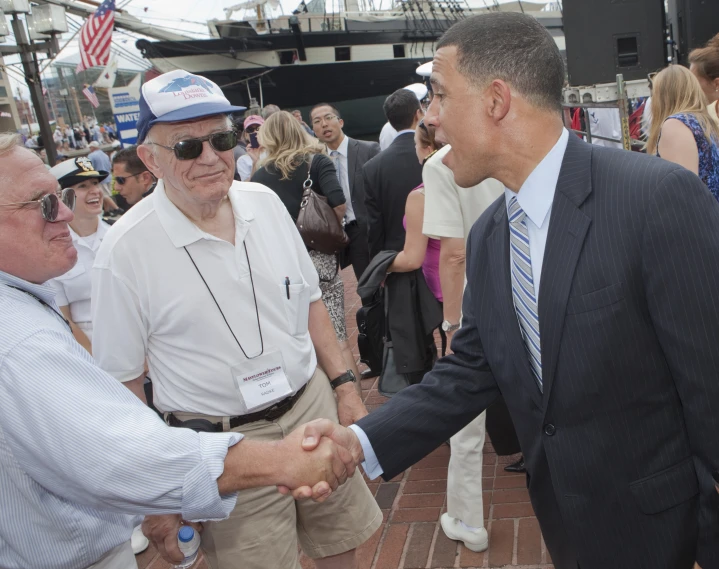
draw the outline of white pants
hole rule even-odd
[[[462,520],[466,525],[479,528],[484,526],[484,519],[482,485],[483,448],[485,441],[485,428],[486,412],[483,412],[463,429],[450,439],[451,455],[449,463],[447,489],[447,500],[448,514],[452,517]]]
[[[111,550],[102,558],[96,563],[87,569],[137,569],[137,565],[135,557],[133,553],[130,540],[118,546]]]

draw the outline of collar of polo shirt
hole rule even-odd
[[[221,239],[201,230],[174,205],[166,195],[163,180],[159,180],[153,193],[147,199],[153,199],[158,219],[175,247],[179,248],[184,247],[202,239],[217,240]],[[255,216],[239,198],[231,187],[228,194],[232,206],[236,227],[236,246],[242,242]]]

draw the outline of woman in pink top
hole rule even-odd
[[[410,272],[421,267],[427,284],[438,301],[443,302],[439,273],[440,240],[429,238],[422,233],[425,201],[423,184],[413,190],[407,197],[404,222],[406,233],[404,249],[399,253],[389,268],[389,272]],[[421,164],[425,163],[427,159],[443,145],[435,141],[434,128],[426,126],[422,120],[415,131],[415,143],[417,156]]]

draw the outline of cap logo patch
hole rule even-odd
[[[85,157],[77,157],[75,161],[76,166],[85,172],[90,172],[95,171],[91,161]]]
[[[186,76],[174,79],[160,90],[159,93],[173,93],[177,96],[181,95],[186,99],[198,97],[207,97],[206,92],[213,95],[213,84],[202,77],[188,74]]]

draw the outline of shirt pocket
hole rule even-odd
[[[309,310],[310,298],[311,294],[310,287],[303,279],[290,279],[289,284],[285,281],[280,285],[282,298],[288,322],[289,330],[290,334],[296,337],[304,336],[308,331]]]

